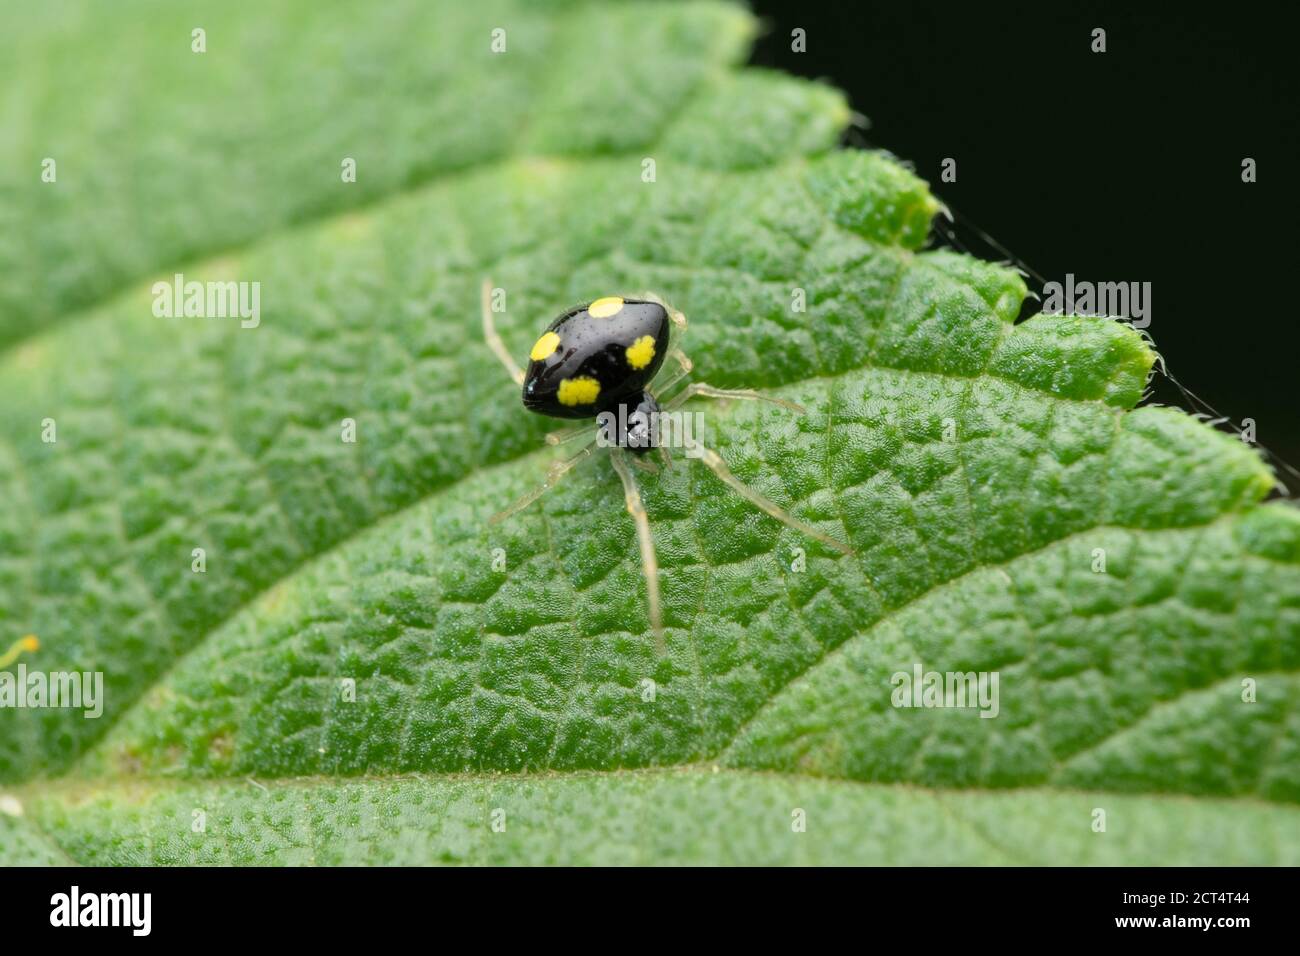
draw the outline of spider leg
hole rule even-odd
[[[493,352],[517,385],[522,385],[526,375],[511,356],[495,328],[491,307],[492,284],[490,278],[484,278],[481,288],[481,314],[482,330],[485,341],[489,348]]]
[[[782,399],[762,394],[751,389],[722,389],[703,383],[696,382],[689,385],[664,405],[665,410],[675,410],[691,398],[697,396],[746,400],[765,401],[803,414],[807,411],[798,404]]]
[[[646,458],[636,455],[629,455],[632,465],[649,474],[658,474],[660,470],[659,466],[654,462]]]
[[[711,449],[699,445],[700,459],[714,474],[721,481],[761,510],[789,527],[824,543],[845,554],[853,554],[852,548],[807,523],[800,520],[735,477],[721,457]]]
[[[591,423],[584,423],[570,427],[546,433],[545,442],[550,445],[559,445],[570,441],[585,434],[589,435],[591,431]]]
[[[661,613],[657,558],[652,533],[635,478],[624,460],[625,451],[614,447],[611,459],[624,487],[626,506],[635,523],[647,590],[647,601],[650,621],[655,640],[656,651],[661,657],[666,652]]]
[[[693,365],[691,361],[679,347],[672,347],[667,356],[677,362],[679,367],[666,375],[661,383],[657,383],[652,393],[656,397],[667,392],[693,370]]]
[[[541,485],[521,498],[509,507],[489,518],[489,524],[496,524],[517,513],[530,505],[558,483],[563,476],[582,460],[590,455],[595,444],[594,438],[576,454],[570,458],[553,462],[548,469],[547,477]]]

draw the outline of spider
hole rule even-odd
[[[482,328],[486,343],[522,391],[523,406],[531,412],[562,419],[586,419],[588,424],[549,433],[545,440],[554,446],[587,434],[591,439],[572,457],[552,463],[544,483],[492,518],[492,525],[531,505],[590,453],[598,441],[611,446],[611,462],[623,485],[626,507],[635,524],[646,583],[648,614],[658,654],[665,652],[656,552],[648,518],[629,462],[650,472],[658,469],[643,456],[656,448],[669,468],[673,462],[666,443],[653,424],[661,411],[672,412],[694,397],[764,401],[804,414],[802,406],[748,389],[722,389],[700,382],[690,383],[669,400],[662,397],[692,371],[692,363],[675,342],[688,325],[684,315],[650,292],[636,297],[606,296],[566,310],[553,320],[531,348],[527,372],[516,364],[496,331],[490,305],[492,282],[484,280],[482,291]],[[773,518],[848,555],[853,553],[850,547],[795,517],[735,477],[717,452],[697,445],[698,457],[722,482]],[[668,357],[676,366],[657,378]],[[596,418],[597,432],[590,430],[590,419]]]

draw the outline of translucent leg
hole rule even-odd
[[[546,443],[553,446],[566,443],[576,438],[592,434],[592,425],[588,421],[584,423],[564,429],[553,431],[546,434],[545,439]]]
[[[525,373],[510,355],[495,328],[491,307],[492,284],[490,279],[484,278],[481,290],[481,311],[482,331],[486,343],[502,364],[516,384],[523,385]]]
[[[795,517],[735,477],[720,456],[710,449],[701,447],[700,460],[725,484],[764,512],[786,525],[828,545],[845,554],[853,554],[852,548]]]
[[[693,363],[680,348],[674,347],[668,353],[669,357],[677,362],[679,367],[666,375],[661,383],[657,382],[652,393],[656,396],[665,394],[674,386],[693,370]]]
[[[590,455],[595,444],[594,439],[571,458],[555,462],[550,465],[546,479],[540,486],[521,498],[505,510],[496,514],[489,520],[489,524],[496,524],[524,509],[541,497],[544,493],[556,485],[563,476],[582,460]]]
[[[646,457],[629,453],[629,459],[634,466],[649,474],[658,474],[660,470],[658,464]]]
[[[803,414],[807,411],[798,404],[763,394],[750,389],[722,389],[703,383],[692,383],[665,404],[664,408],[671,411],[678,408],[691,398],[697,396],[745,400],[765,401]]]
[[[661,656],[667,651],[663,632],[658,573],[658,564],[651,530],[636,481],[624,458],[625,452],[619,448],[615,448],[611,457],[614,467],[624,486],[626,506],[635,523],[646,584],[649,615],[657,652]]]

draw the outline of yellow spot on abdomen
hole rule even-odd
[[[534,345],[530,353],[530,359],[534,361],[542,361],[551,356],[556,350],[560,342],[560,336],[551,330],[541,336]]]
[[[600,392],[600,385],[596,380],[588,377],[564,379],[559,385],[557,397],[561,405],[574,406],[594,403]]]
[[[596,318],[608,318],[618,313],[624,307],[624,301],[621,297],[613,296],[599,298],[592,302],[588,308],[589,314]]]
[[[625,350],[628,364],[635,370],[640,370],[649,365],[655,355],[655,338],[650,335],[643,335]]]

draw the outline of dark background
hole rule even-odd
[[[1260,5],[1240,3],[1213,15],[1075,6],[1065,9],[882,3],[752,1],[753,10],[767,22],[752,63],[827,81],[847,92],[852,108],[868,117],[870,126],[847,141],[888,150],[911,164],[956,215],[955,237],[935,239],[992,260],[1009,257],[980,237],[985,233],[1046,280],[1151,281],[1150,334],[1176,380],[1234,422],[1253,417],[1260,446],[1300,467],[1300,426],[1296,414],[1296,309],[1290,293],[1296,271],[1296,145],[1300,50],[1288,25]],[[1165,377],[1157,374],[1151,401],[1204,410]],[[807,53],[792,53],[790,33],[797,26],[807,31]],[[957,159],[957,182],[939,182],[942,158]],[[1107,52],[1091,53],[1093,27],[1106,29]],[[1257,160],[1257,182],[1241,182],[1241,160]],[[1300,482],[1275,460],[1274,465],[1296,495]],[[1030,288],[1041,294],[1041,281],[1030,277]]]

